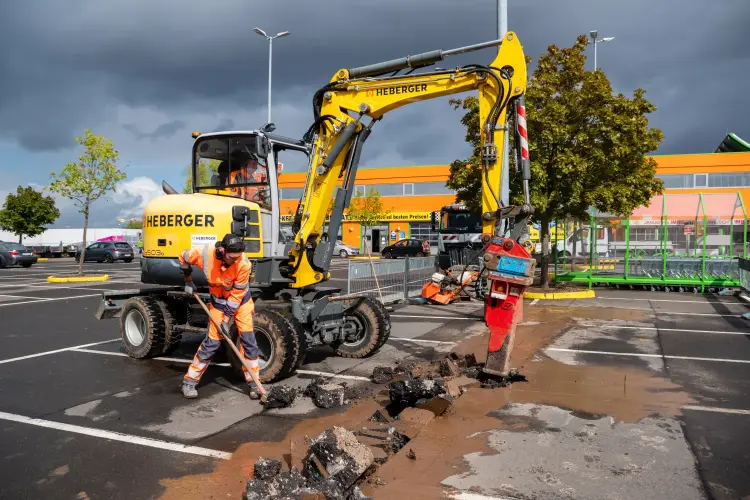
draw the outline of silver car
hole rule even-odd
[[[341,240],[337,240],[333,252],[334,255],[338,255],[342,258],[346,258],[359,255],[359,249],[355,247],[347,245]]]

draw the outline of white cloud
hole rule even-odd
[[[124,181],[118,184],[116,192],[112,194],[111,202],[119,206],[120,210],[118,217],[124,218],[141,217],[146,206],[152,199],[164,194],[160,185],[156,183],[153,179],[146,177],[138,177]]]

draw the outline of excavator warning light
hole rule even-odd
[[[200,132],[195,131],[191,133],[192,137],[193,139],[194,137],[194,139],[200,136]]]

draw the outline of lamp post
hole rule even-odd
[[[291,33],[288,31],[281,32],[273,36],[268,36],[264,31],[257,27],[253,29],[254,31],[265,38],[269,41],[269,59],[268,82],[268,123],[271,123],[271,96],[272,74],[272,45],[273,39],[278,38],[289,35]]]
[[[596,45],[599,43],[612,41],[616,37],[605,37],[601,39],[597,40],[598,33],[597,29],[590,32],[590,37],[592,38],[594,46],[594,70],[598,72],[597,63],[597,50]]]

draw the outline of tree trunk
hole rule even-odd
[[[83,241],[82,245],[78,272],[79,276],[83,276],[83,265],[85,258],[85,254],[87,243],[86,244],[87,230],[89,215],[88,206],[86,206],[84,210],[84,216]]]
[[[19,239],[18,243],[21,244],[22,244],[22,240],[23,234],[19,234],[18,237],[19,235]]]
[[[549,288],[549,276],[548,272],[550,257],[550,243],[549,220],[547,217],[541,217],[541,240],[542,244],[541,271],[541,287],[545,290]]]

